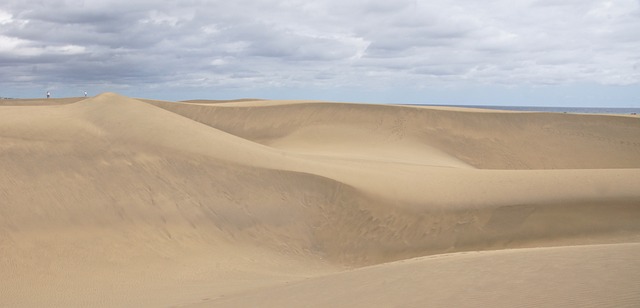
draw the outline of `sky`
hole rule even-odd
[[[245,98],[300,99],[379,103],[418,104],[620,107],[640,107],[640,0],[499,0],[493,1],[455,0],[191,0],[175,1],[153,0],[3,0],[0,4],[0,97],[43,97],[49,90],[53,97],[81,96],[85,90],[91,95],[109,91],[129,96],[168,100]]]

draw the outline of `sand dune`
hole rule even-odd
[[[204,307],[361,307],[390,307],[399,305],[405,307],[547,307],[567,306],[580,307],[636,307],[640,299],[640,262],[637,257],[640,253],[640,244],[599,245],[476,252],[418,258],[354,270],[264,289],[255,292],[231,295],[184,306],[189,308]]]
[[[640,235],[640,122],[637,117],[484,111],[303,101],[264,101],[260,100],[168,102],[128,98],[110,92],[95,97],[58,102],[40,100],[0,107],[0,270],[0,306],[213,306],[411,306],[438,305],[469,306],[476,302],[502,307],[519,300],[525,305],[573,306],[588,303],[594,306],[632,306],[640,304],[637,255]],[[441,295],[426,298],[420,286]],[[552,296],[542,298],[554,284]],[[472,289],[468,297],[455,297]],[[470,254],[437,254],[478,251]]]
[[[312,150],[320,150],[324,147],[327,152],[334,152],[336,145],[347,143],[361,146],[372,144],[380,150],[391,151],[398,145],[410,144],[415,147],[429,146],[433,147],[477,168],[486,169],[568,169],[639,168],[640,138],[637,131],[638,117],[568,114],[500,112],[496,111],[478,112],[420,107],[306,102],[283,102],[263,103],[259,109],[255,104],[226,104],[217,109],[204,105],[192,105],[155,102],[158,106],[235,135],[264,144],[290,150],[303,150],[312,145]],[[407,149],[401,148],[395,152],[405,153]],[[350,150],[357,151],[358,146],[352,145]],[[363,155],[373,156],[368,150]]]
[[[87,98],[83,97],[72,97],[70,98],[61,98],[39,99],[0,99],[0,106],[36,106],[57,105],[61,105],[74,103]]]

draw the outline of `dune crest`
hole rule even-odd
[[[620,261],[637,252],[640,230],[640,122],[635,117],[531,113],[473,112],[429,108],[301,101],[168,102],[130,98],[114,93],[56,104],[35,100],[27,105],[0,106],[0,269],[2,273],[0,306],[169,306],[187,304],[210,306],[294,305],[308,300],[333,306],[365,306],[357,298],[381,293],[381,277],[414,271],[413,284],[427,279],[430,270],[444,266],[457,274],[495,259],[500,262],[495,269],[509,272],[530,264],[526,256],[552,262],[587,253],[603,255],[610,250]],[[602,304],[637,303],[640,299],[626,291],[638,277],[625,274],[638,264],[586,257],[587,267],[610,266],[613,271],[590,271],[587,277],[610,279],[610,284],[628,287],[610,295]],[[414,288],[393,287],[379,306],[425,303]],[[313,298],[324,283],[347,290],[359,282],[364,283],[363,294],[343,293],[332,302]],[[432,262],[424,257],[444,253],[490,250],[476,255],[447,255]],[[559,293],[547,303],[564,305],[572,300]],[[455,279],[450,281],[451,293],[469,285]],[[549,250],[527,249],[513,253],[505,248],[557,247]],[[282,302],[269,297],[272,293],[298,302]],[[580,285],[573,291],[585,293],[596,286]],[[543,276],[528,276],[533,287]],[[565,270],[568,274],[581,269],[578,264]],[[489,305],[491,297],[477,293]],[[46,282],[34,290],[33,281]]]

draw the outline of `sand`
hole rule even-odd
[[[427,306],[640,307],[640,118],[636,116],[563,114],[299,101],[240,100],[171,102],[129,98],[111,92],[89,98],[2,100],[0,114],[0,307],[423,307]]]

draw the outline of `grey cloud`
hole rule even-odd
[[[607,84],[639,84],[640,78],[634,66],[640,62],[637,52],[640,48],[640,5],[634,0],[606,1],[486,1],[394,1],[372,0],[344,1],[330,0],[309,2],[300,0],[236,1],[153,1],[149,0],[57,1],[8,0],[0,5],[0,9],[13,17],[0,26],[0,43],[7,42],[0,50],[0,84],[36,84],[51,81],[74,83],[86,82],[131,85],[163,85],[193,87],[274,85],[340,86],[390,83],[398,81],[406,85],[420,85],[437,77],[450,82],[460,81],[498,84],[507,83],[540,84],[584,81]]]

